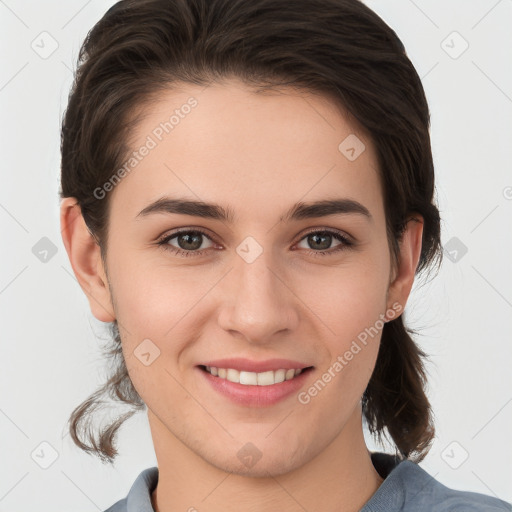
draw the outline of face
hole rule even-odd
[[[163,93],[144,115],[130,141],[136,154],[110,195],[110,216],[107,264],[109,291],[130,377],[147,406],[155,446],[171,450],[177,446],[223,470],[247,475],[282,474],[305,464],[343,434],[348,439],[360,429],[360,401],[376,361],[384,315],[393,307],[389,291],[391,264],[375,150],[369,138],[326,97],[289,89],[273,94],[256,94],[239,82],[231,81],[202,88],[191,85]],[[206,373],[202,366],[225,357],[246,360],[223,363],[228,368],[268,370],[270,359],[287,359],[272,366],[283,369],[308,368],[294,378],[269,386],[244,386]],[[180,207],[177,203],[147,208],[162,197],[215,204],[219,208]],[[332,200],[331,207],[296,208]],[[243,378],[265,381],[251,372]],[[246,366],[242,363],[263,362],[262,367]],[[236,381],[236,371],[226,374]]]

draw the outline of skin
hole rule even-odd
[[[145,402],[159,469],[159,482],[151,497],[157,512],[185,510],[232,511],[360,510],[382,483],[364,441],[360,400],[372,373],[378,353],[380,332],[307,404],[299,403],[296,393],[274,405],[261,408],[233,404],[197,375],[196,364],[216,358],[240,356],[250,359],[289,358],[315,366],[302,389],[306,390],[347,350],[360,333],[376,323],[396,302],[404,308],[412,286],[421,248],[422,222],[409,222],[400,246],[400,266],[394,266],[386,236],[384,207],[375,151],[369,136],[328,97],[285,88],[281,93],[257,95],[240,81],[232,80],[202,88],[188,84],[161,94],[136,127],[130,142],[138,149],[153,130],[192,95],[199,103],[110,193],[111,210],[106,268],[72,197],[61,201],[63,240],[76,276],[88,298],[93,316],[104,322],[118,321],[125,359],[133,384]],[[215,202],[232,209],[238,218],[234,224],[185,215],[160,213],[136,219],[142,209],[163,195]],[[371,221],[357,213],[285,222],[278,220],[294,203],[345,197],[361,202],[371,213]],[[166,252],[155,244],[159,237],[179,228],[203,228],[212,238],[200,237],[202,255],[187,257]],[[319,250],[333,251],[340,243],[335,238],[318,248],[307,236],[313,228],[337,230],[349,236],[355,245],[338,252],[314,257]],[[337,148],[349,134],[355,134],[367,147],[355,161],[349,161]],[[143,339],[149,339],[160,349],[160,356],[146,367],[133,353]],[[235,250],[250,235],[264,250],[250,265]],[[249,468],[236,453],[250,441],[259,450],[262,458]],[[179,237],[167,243],[179,249]]]

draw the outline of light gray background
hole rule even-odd
[[[0,223],[2,231],[2,264],[0,268],[0,306],[2,326],[0,387],[0,511],[103,510],[127,493],[136,476],[146,467],[157,465],[145,414],[139,414],[125,424],[118,439],[121,453],[113,469],[76,449],[65,429],[70,412],[104,380],[105,369],[99,348],[105,327],[92,317],[85,297],[75,279],[61,239],[59,220],[59,128],[79,47],[87,32],[114,1],[0,0],[1,65],[0,69],[1,145]],[[443,220],[443,243],[447,254],[440,274],[427,285],[415,286],[405,314],[412,327],[422,331],[418,343],[430,355],[428,392],[436,415],[437,438],[421,466],[446,485],[458,489],[477,491],[512,501],[512,444],[510,433],[512,414],[511,340],[512,296],[511,243],[512,223],[512,70],[512,0],[424,0],[366,1],[398,33],[423,81],[432,113],[432,138],[437,177],[438,200]],[[38,254],[44,236],[55,245],[56,254]],[[382,449],[368,439],[370,449]]]

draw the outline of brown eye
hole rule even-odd
[[[186,250],[197,250],[201,247],[203,235],[199,233],[195,232],[187,232],[185,233],[180,233],[175,236],[177,242],[180,248]]]
[[[332,235],[325,233],[314,233],[307,236],[306,238],[311,248],[323,250],[329,249],[331,245],[333,239]]]
[[[209,236],[201,230],[181,230],[165,237],[158,242],[158,245],[165,249],[174,253],[186,256],[193,256],[202,254],[207,249],[213,246],[213,244]],[[205,239],[210,242],[209,246],[200,249],[203,244]],[[176,243],[170,243],[172,239]]]
[[[309,252],[315,255],[326,255],[335,253],[353,246],[353,243],[345,236],[338,232],[327,230],[323,230],[319,231],[314,231],[307,234],[300,242],[305,241],[308,247],[302,247],[308,249],[312,249]],[[334,239],[339,242],[341,242],[331,248]]]

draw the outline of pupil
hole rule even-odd
[[[180,246],[182,249],[191,250],[198,249],[201,245],[201,234],[197,233],[191,236],[188,232],[187,234],[183,234],[178,237],[178,241]],[[181,240],[185,239],[186,240],[185,244],[181,244]],[[187,244],[192,245],[192,247],[188,246],[187,245]]]
[[[318,240],[319,239],[323,239],[327,241],[327,243],[322,244],[325,246],[317,247],[319,246],[315,247],[323,250],[324,249],[328,249],[330,245],[332,236],[328,234],[318,235],[320,234],[314,234],[309,237],[314,240],[314,244],[317,244]],[[322,245],[321,242],[320,245]]]

